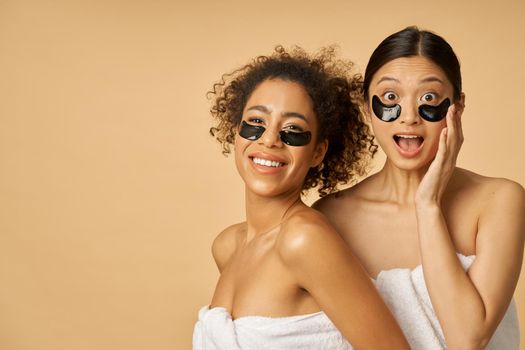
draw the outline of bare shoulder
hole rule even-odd
[[[243,233],[245,233],[246,227],[245,223],[239,223],[230,226],[223,230],[214,240],[212,246],[212,253],[216,263],[220,271],[222,271],[224,267],[228,262],[231,257],[235,251],[237,247],[239,242],[242,238]]]
[[[310,259],[314,256],[321,254],[334,245],[345,244],[342,239],[330,224],[325,216],[320,212],[311,208],[306,207],[295,213],[288,219],[283,224],[276,241],[276,249],[280,257],[286,262],[290,262],[297,259],[307,258]]]
[[[328,195],[321,198],[314,203],[312,207],[328,216],[340,207],[343,202],[345,207],[359,200],[363,195],[363,191],[366,191],[366,188],[369,181],[368,178],[353,186],[337,192]]]
[[[516,182],[505,178],[497,178],[483,177],[479,184],[481,189],[484,204],[480,219],[485,217],[502,218],[518,223],[521,222],[521,226],[523,226],[525,210],[525,191],[523,186]],[[523,236],[525,232],[520,232]]]
[[[463,188],[457,192],[465,191],[465,195],[461,198],[457,198],[459,202],[477,206],[479,215],[478,220],[478,232],[486,232],[483,236],[494,237],[494,232],[499,232],[498,237],[505,236],[505,240],[509,242],[515,242],[522,241],[525,237],[525,191],[522,185],[509,179],[488,177],[484,176],[462,169],[458,169],[456,178],[454,182],[454,187]]]
[[[458,168],[457,170],[456,183],[462,187],[472,188],[474,192],[476,192],[478,199],[484,203],[486,207],[491,208],[493,203],[497,203],[501,201],[505,201],[512,206],[521,206],[525,205],[525,190],[522,185],[514,181],[508,179],[483,176],[464,169]]]
[[[343,201],[347,201],[350,195],[349,190],[350,189],[346,189],[341,191],[324,196],[319,199],[313,203],[312,208],[319,211],[323,213],[329,213]]]

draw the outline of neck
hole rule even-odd
[[[386,197],[385,200],[401,205],[413,205],[416,192],[421,181],[428,169],[428,166],[418,169],[408,170],[398,168],[388,159],[387,159],[383,168],[378,174],[378,180],[381,184],[382,193]]]
[[[266,233],[276,228],[281,224],[287,213],[289,213],[293,206],[303,204],[300,195],[300,190],[275,197],[266,197],[260,196],[246,189],[246,201],[247,242],[259,235]]]

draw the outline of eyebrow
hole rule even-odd
[[[420,81],[420,83],[435,82],[440,82],[438,83],[444,84],[442,80],[437,77],[433,76],[430,76],[432,77],[425,78]]]
[[[298,118],[304,120],[306,122],[308,122],[307,118],[303,115],[299,113],[295,112],[285,112],[281,114],[285,117],[292,118]]]
[[[377,85],[384,81],[392,81],[397,83],[401,83],[400,82],[399,80],[392,77],[385,76],[380,79],[379,80],[376,84]]]
[[[308,122],[307,118],[302,114],[297,112],[284,112],[283,111],[282,116],[288,118],[298,118],[303,120],[306,122]],[[271,114],[271,110],[266,107],[267,106],[259,105],[255,105],[248,108],[247,111],[254,110],[269,114]]]
[[[254,110],[255,110],[270,114],[271,112],[268,108],[262,105],[255,105],[248,108],[247,111]]]
[[[442,84],[444,84],[442,80],[437,77],[433,76],[425,78],[421,80],[420,79],[420,83],[434,82],[438,82]],[[380,79],[379,80],[376,84],[377,85],[384,81],[392,81],[397,83],[401,83],[400,82],[399,80],[392,77],[385,76]]]

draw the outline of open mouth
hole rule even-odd
[[[250,157],[253,162],[258,165],[267,167],[271,167],[276,168],[281,167],[285,165],[285,163],[270,160],[254,157]]]
[[[394,135],[394,140],[400,149],[406,152],[414,152],[420,149],[420,148],[424,141],[424,138],[420,136],[414,135]]]

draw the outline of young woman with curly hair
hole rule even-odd
[[[354,346],[360,349],[408,349],[408,345],[399,327],[362,267],[339,235],[328,223],[324,216],[303,203],[300,196],[303,191],[318,186],[321,195],[333,192],[338,184],[352,180],[355,174],[361,174],[373,149],[372,139],[355,102],[350,97],[359,95],[361,83],[358,76],[353,76],[351,63],[337,60],[332,49],[325,49],[314,57],[297,48],[289,52],[278,46],[273,55],[260,57],[231,74],[223,76],[223,80],[214,86],[215,103],[211,110],[218,124],[210,131],[223,144],[223,151],[228,153],[233,144],[237,169],[245,184],[246,221],[229,227],[219,234],[213,243],[212,252],[221,274],[211,304],[202,308],[194,332],[193,349],[350,349]]]
[[[366,69],[364,84],[365,111],[371,122],[375,136],[387,158],[382,170],[336,196],[323,197],[315,206],[324,213],[357,255],[396,317],[413,349],[478,349],[517,350],[519,346],[519,330],[515,306],[512,300],[522,265],[525,234],[525,192],[522,186],[507,179],[486,177],[455,166],[463,138],[461,118],[465,107],[459,62],[450,45],[439,35],[413,27],[409,27],[386,38],[374,51]]]

